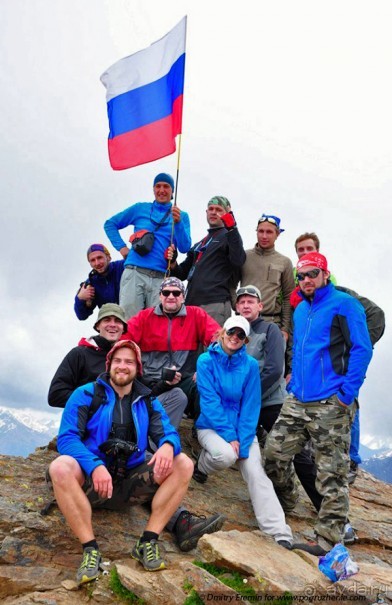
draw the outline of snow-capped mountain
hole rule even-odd
[[[389,450],[378,455],[372,457],[364,461],[361,466],[362,468],[372,474],[379,479],[385,482],[392,483],[392,450]]]
[[[60,415],[44,412],[41,413],[34,410],[26,409],[17,409],[0,407],[0,454],[26,456],[34,451],[36,447],[43,446],[47,444],[57,433],[60,419]]]

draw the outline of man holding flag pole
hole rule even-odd
[[[120,60],[103,73],[101,80],[107,90],[107,100],[110,131],[108,145],[110,162],[113,169],[118,170],[129,168],[161,158],[174,152],[176,148],[175,137],[181,135],[185,61],[186,21],[186,16],[167,34],[147,48]],[[168,266],[167,249],[172,243],[181,252],[186,254],[191,244],[189,215],[178,208],[175,200],[172,206],[171,201],[176,190],[173,178],[164,172],[154,178],[154,201],[138,203],[115,215],[106,221],[104,227],[109,240],[125,259],[124,271],[120,285],[120,305],[124,308],[127,319],[144,308],[157,305],[159,301],[159,288]],[[119,231],[131,225],[135,228],[130,238],[131,250],[120,236]],[[178,153],[177,178],[178,183],[179,159]]]

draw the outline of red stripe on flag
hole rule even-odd
[[[171,154],[176,150],[175,138],[181,131],[183,100],[183,94],[174,101],[172,114],[162,119],[142,127],[108,140],[109,157],[111,166],[114,170],[121,170],[133,167],[156,160]]]

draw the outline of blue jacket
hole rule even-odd
[[[104,385],[107,397],[107,401],[99,407],[93,416],[87,421],[89,407],[91,403],[94,389],[94,383],[89,383],[76,389],[67,402],[63,413],[59,431],[57,446],[60,454],[74,457],[86,474],[90,475],[97,466],[106,464],[106,455],[99,450],[99,445],[107,441],[112,425],[112,417],[116,399],[114,391],[105,379],[107,375],[103,374],[96,380]],[[155,444],[159,447],[165,443],[172,443],[175,455],[179,454],[181,450],[180,439],[161,404],[156,398],[152,398],[150,406],[144,398],[152,391],[135,379],[133,385],[134,393],[137,395],[131,405],[133,419],[137,436],[136,442],[140,451],[133,454],[128,458],[127,468],[133,468],[143,463],[145,459],[145,453],[148,446],[148,435],[152,438]]]
[[[197,429],[212,429],[227,442],[238,440],[240,444],[239,458],[248,458],[250,445],[254,441],[261,405],[261,390],[258,362],[247,354],[244,346],[232,355],[227,355],[219,343],[213,343],[206,352],[199,357],[197,364],[197,385],[200,395],[200,404],[201,412],[195,424]]]
[[[372,349],[363,306],[351,296],[336,290],[333,284],[329,283],[324,287],[316,290],[312,301],[303,296],[305,302],[297,306],[294,315],[294,330],[292,376],[288,391],[294,394],[301,402],[319,401],[336,394],[341,402],[349,406],[358,395],[359,390],[365,378],[366,371],[372,355]]]
[[[95,295],[90,307],[87,306],[85,301],[81,300],[75,295],[74,308],[75,312],[79,320],[85,320],[92,314],[96,306],[100,307],[106,303],[119,303],[119,298],[120,282],[124,267],[124,259],[123,260],[109,262],[107,274],[103,275],[99,274],[93,270],[90,273],[86,281],[95,288]]]
[[[119,236],[119,230],[134,225],[133,233],[142,229],[153,231],[164,217],[168,210],[172,207],[171,203],[162,204],[155,201],[137,203],[110,218],[105,222],[104,227],[106,233],[113,246],[118,250],[129,245]],[[152,250],[146,256],[141,256],[131,248],[125,261],[125,266],[131,265],[163,272],[167,270],[167,262],[164,256],[165,251],[170,244],[173,220],[170,212],[163,223],[155,233],[155,238]],[[180,252],[186,253],[191,246],[190,223],[188,214],[182,210],[180,223],[174,223],[174,238],[173,243]]]

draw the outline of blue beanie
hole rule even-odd
[[[162,182],[169,184],[173,191],[174,191],[174,181],[172,176],[166,173],[160,173],[155,177],[153,185],[155,186],[157,183]]]

